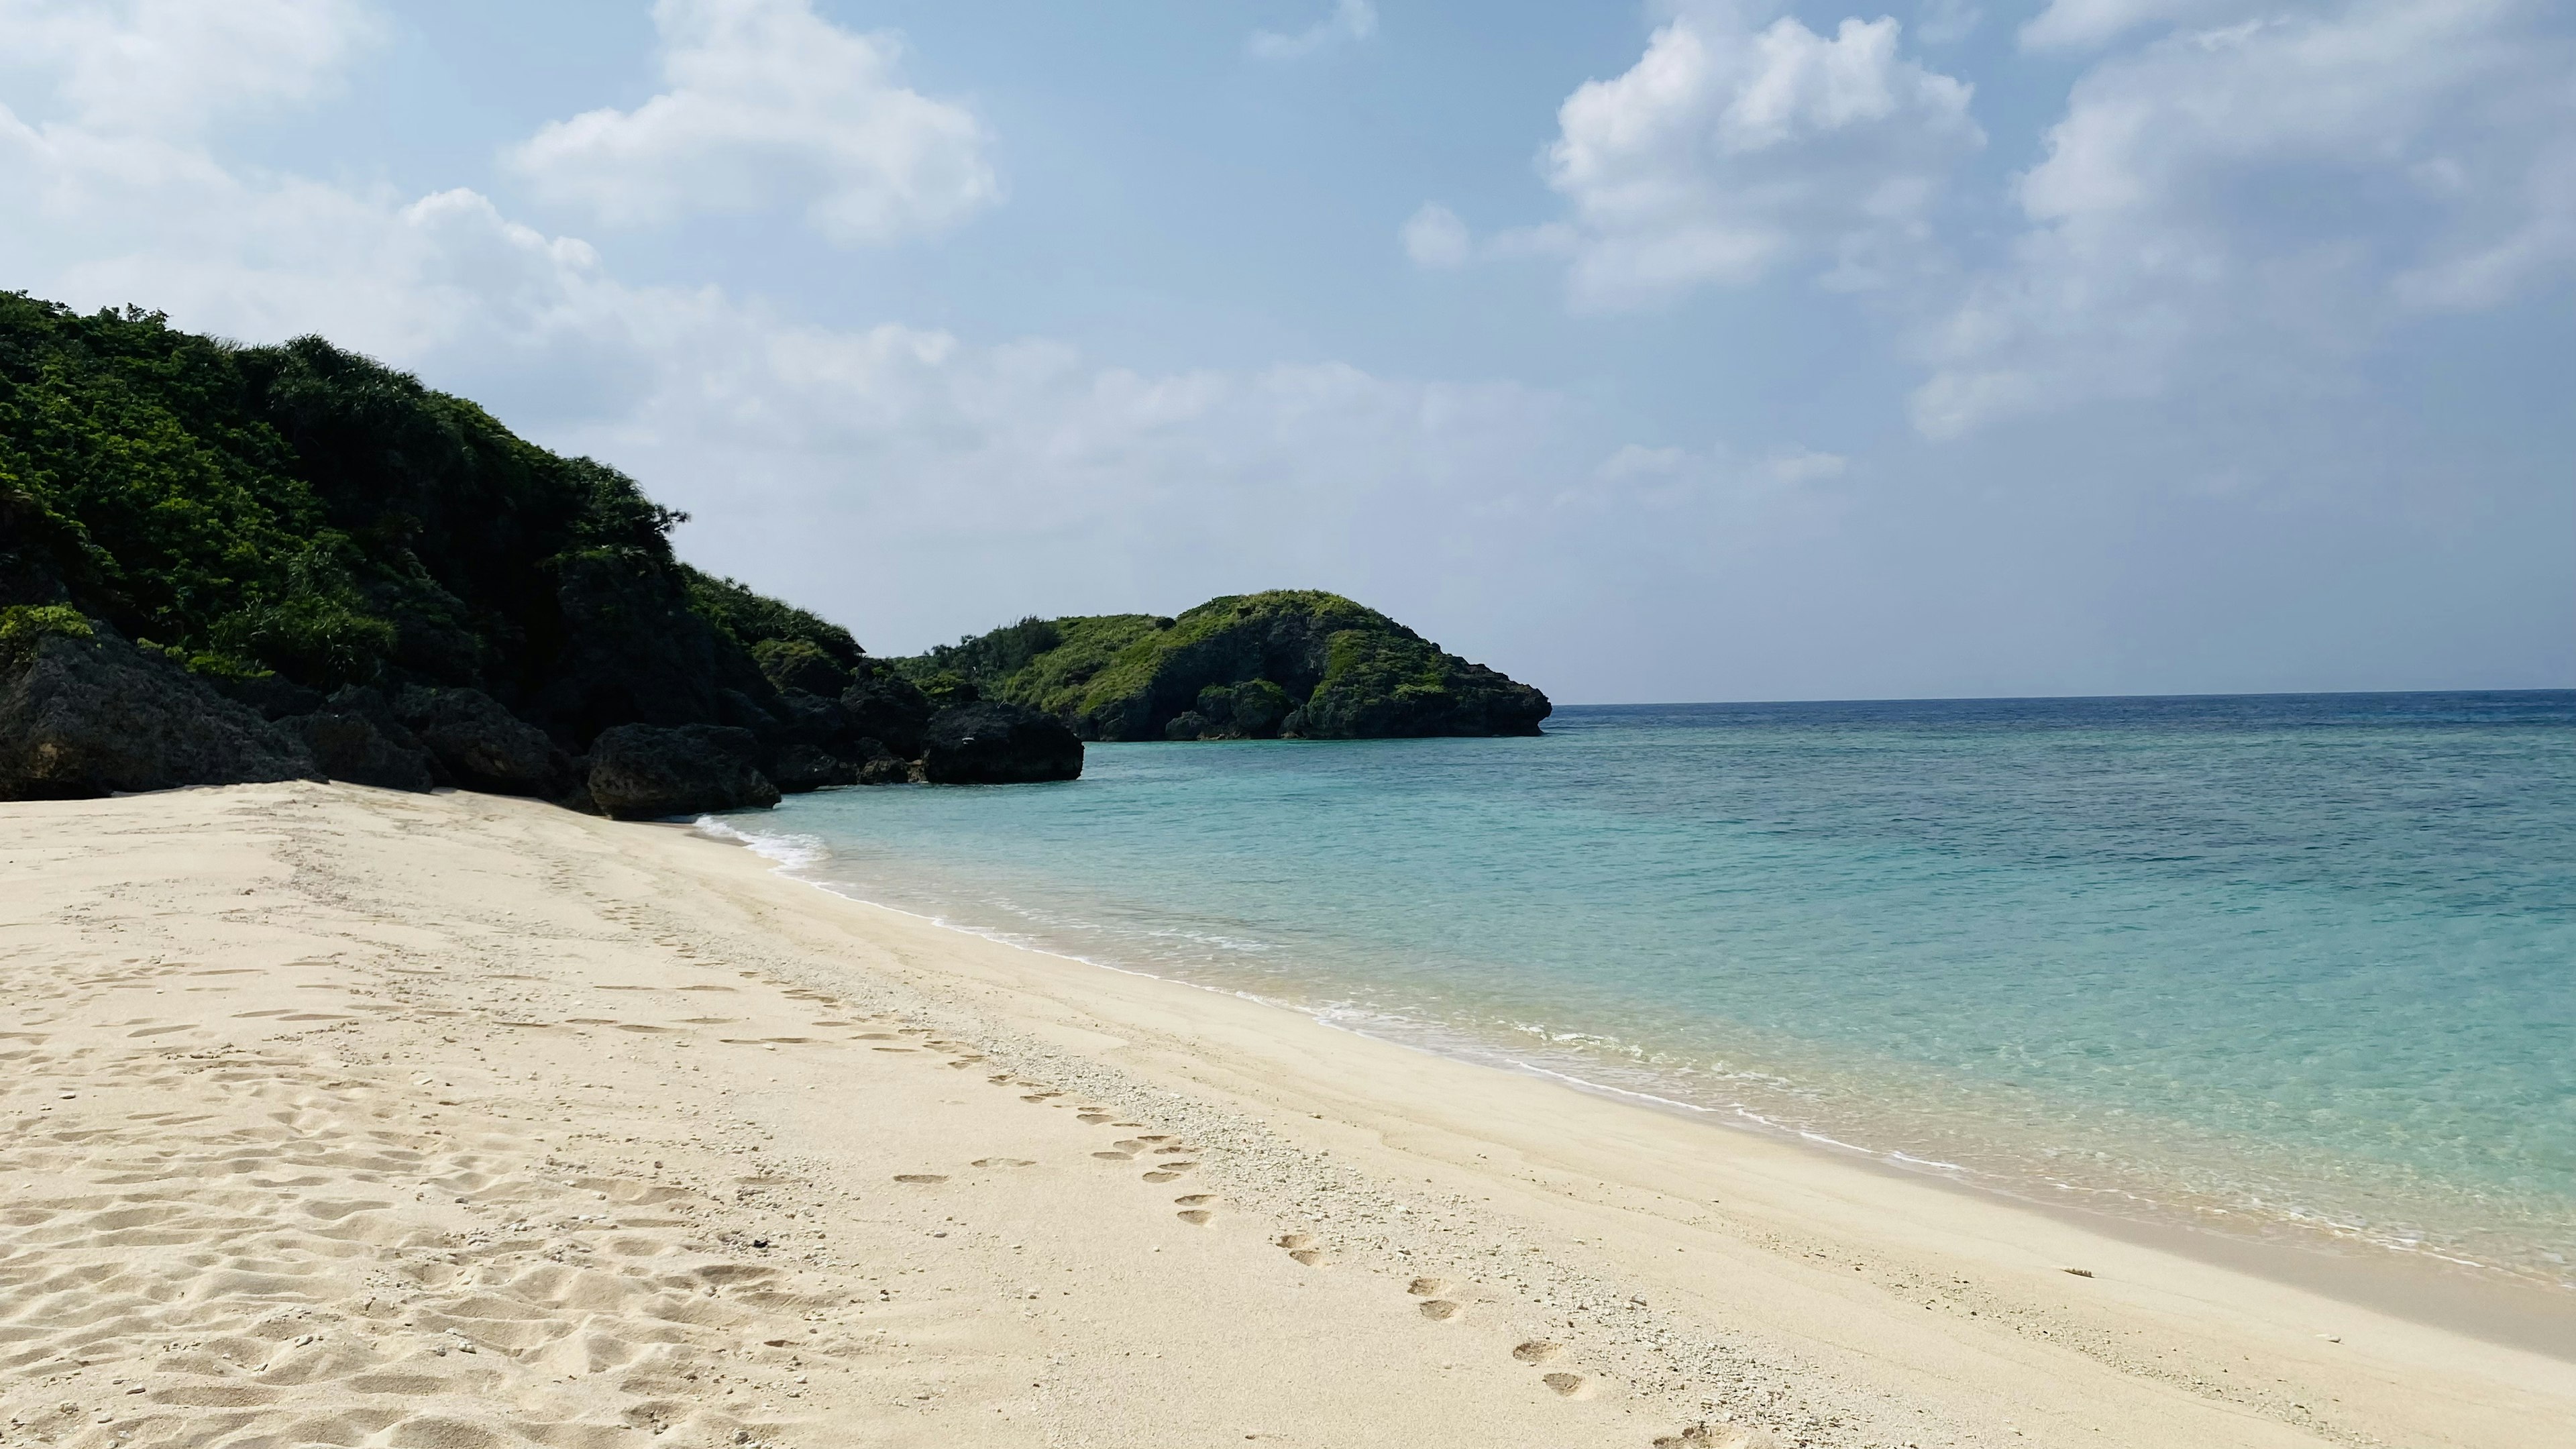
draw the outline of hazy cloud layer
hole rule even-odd
[[[2080,77],[2038,163],[2017,179],[2016,198],[2027,225],[2009,253],[1924,335],[1931,375],[1911,400],[1917,426],[1945,437],[2007,415],[2103,398],[2153,398],[2184,380],[2276,394],[2327,385],[2411,311],[2494,308],[2576,260],[2576,93],[2567,38],[2538,31],[2539,7],[2504,0],[2374,0],[2293,10],[2200,0],[2059,0],[2024,33],[2052,44],[2097,44],[2133,36]]]
[[[360,0],[0,0],[0,75],[16,72],[53,94],[70,120],[87,129],[117,133],[186,133],[226,114],[312,99],[334,88],[351,56],[381,41],[384,28],[374,10]]]
[[[1285,33],[1266,30],[1256,31],[1247,42],[1247,51],[1257,58],[1274,61],[1296,60],[1337,44],[1365,41],[1376,33],[1379,18],[1372,0],[1335,0],[1331,13],[1301,32]]]
[[[401,191],[340,160],[252,163],[227,146],[233,121],[324,104],[394,52],[385,16],[348,0],[82,5],[0,0],[0,284],[81,305],[162,305],[183,325],[261,342],[315,329],[482,401],[539,441],[601,455],[695,514],[683,553],[845,619],[876,647],[906,649],[1023,613],[1182,607],[1206,595],[1282,583],[1343,588],[1573,700],[2551,681],[2568,663],[2563,541],[2576,520],[2541,425],[2372,392],[2364,371],[2441,321],[2469,339],[2565,298],[2576,236],[2568,28],[2538,4],[2111,5],[2042,12],[2024,43],[2077,79],[1985,158],[1986,101],[1888,21],[1855,17],[1825,29],[1704,4],[1667,11],[1606,80],[1534,98],[1506,168],[1559,117],[1515,218],[1509,193],[1446,184],[1389,238],[1437,278],[1329,273],[1371,306],[1431,296],[1409,373],[1333,360],[1351,319],[1322,308],[1295,362],[1211,333],[1147,354],[967,323],[939,292],[827,326],[836,298],[704,287],[664,255],[657,284],[450,158]],[[836,242],[921,234],[993,203],[993,137],[971,113],[906,88],[892,44],[775,4],[665,5],[662,95],[546,129],[530,186],[604,224],[746,209],[807,216]],[[1726,437],[1723,352],[1853,387],[1831,407],[1791,403]],[[1587,359],[1557,387],[1494,376],[1485,343],[1537,327]],[[1689,300],[1717,292],[1780,306],[1779,319],[1707,332]],[[1575,311],[1486,285],[1512,263],[1563,274]],[[825,252],[791,226],[734,262]],[[966,252],[1022,217],[1003,215],[950,239]],[[1821,353],[1790,333],[1820,319],[1839,327]],[[1220,28],[1202,58],[1234,64],[1236,32]],[[1066,279],[1117,259],[1068,249]]]
[[[662,38],[666,90],[630,112],[602,108],[549,124],[507,153],[508,164],[542,197],[620,226],[664,222],[694,214],[801,208],[818,232],[840,244],[872,243],[942,229],[1001,198],[983,126],[968,109],[909,90],[899,79],[900,46],[892,36],[853,34],[817,16],[808,0],[658,0],[653,14]]]

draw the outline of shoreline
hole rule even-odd
[[[1877,1172],[2050,1216],[2087,1230],[2243,1272],[2413,1321],[2576,1364],[2576,1290],[2523,1277],[2504,1267],[2424,1249],[2412,1249],[2339,1228],[2283,1219],[2244,1233],[2207,1223],[2192,1210],[2153,1203],[2131,1212],[2050,1198],[1997,1174],[1845,1141],[1748,1112],[1689,1102],[1512,1059],[1499,1048],[1472,1043],[1456,1046],[1371,1030],[1294,1003],[1095,958],[866,897],[796,873],[830,856],[828,845],[805,848],[787,834],[759,836],[722,817],[707,816],[680,830],[750,851],[786,880],[841,900],[1035,957],[1232,999],[1358,1038],[1479,1070],[1496,1071],[1550,1083],[1574,1092],[1791,1147],[1837,1165]]]
[[[0,1109],[0,1411],[8,1441],[107,1449],[230,1438],[251,1442],[1025,1445],[1215,1444],[1880,1449],[2076,1443],[2108,1446],[2543,1445],[2576,1419],[2576,1368],[1933,1182],[1340,1030],[1233,994],[1070,963],[813,888],[689,828],[639,830],[512,799],[283,784],[0,809],[0,911],[10,934]]]

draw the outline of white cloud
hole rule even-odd
[[[1277,61],[1296,60],[1336,43],[1365,41],[1376,33],[1378,17],[1372,0],[1336,0],[1332,13],[1304,31],[1290,34],[1265,30],[1256,31],[1247,43],[1247,52],[1258,58]]]
[[[1400,228],[1400,239],[1409,258],[1417,265],[1432,268],[1453,268],[1464,264],[1472,253],[1472,240],[1466,227],[1453,211],[1441,203],[1427,202]]]
[[[120,133],[186,133],[230,112],[308,100],[335,85],[348,59],[383,39],[383,26],[369,6],[351,0],[0,0],[0,74],[34,72],[68,112],[68,120],[90,130]]]
[[[1792,264],[1824,260],[1828,285],[1865,288],[1905,268],[1908,254],[1928,243],[1930,216],[1951,168],[1985,140],[1969,112],[1970,86],[1899,56],[1897,21],[1845,19],[1830,38],[1786,17],[1756,31],[1733,9],[1712,6],[1686,11],[1655,32],[1643,57],[1625,75],[1582,85],[1560,107],[1560,136],[1544,156],[1547,179],[1573,206],[1571,290],[1578,304],[1609,309],[1647,305],[1702,285],[1744,285]]]
[[[2025,25],[2018,36],[2023,48],[2035,50],[2076,50],[2102,47],[2139,28],[2160,24],[2195,23],[2226,18],[2245,9],[2242,0],[2050,0],[2049,6]]]
[[[2019,179],[2018,199],[2028,224],[2006,264],[1987,275],[1923,337],[1932,374],[1911,400],[1916,426],[1935,436],[1956,435],[1996,417],[2099,398],[2150,398],[2185,378],[2235,391],[2333,388],[2345,366],[2416,308],[2493,306],[2576,260],[2576,101],[2569,43],[2533,27],[2538,8],[2508,0],[2362,0],[2286,13],[2238,7],[2233,25],[2173,31],[2107,57],[2079,78],[2040,162]],[[2045,34],[2072,38],[2116,35],[2113,20],[2167,18],[2178,7],[2112,6],[2105,0]]]
[[[1925,0],[1919,5],[1913,34],[1926,45],[1941,46],[1953,45],[1965,39],[1979,27],[1983,19],[1983,9],[1969,0]]]
[[[658,0],[653,13],[663,41],[667,90],[631,111],[601,109],[549,124],[506,154],[507,163],[545,200],[577,207],[611,224],[650,224],[699,213],[742,213],[801,203],[812,226],[838,244],[873,243],[947,227],[1001,198],[984,127],[966,107],[924,96],[898,80],[901,47],[893,36],[855,34],[815,15],[809,0]]]
[[[513,221],[481,193],[457,188],[413,199],[230,165],[198,144],[25,124],[0,107],[0,192],[31,203],[0,210],[0,275],[81,308],[135,302],[168,310],[179,325],[258,342],[314,330],[481,401],[530,437],[627,466],[661,499],[699,515],[680,541],[691,556],[847,619],[878,647],[910,647],[1029,611],[1182,606],[1218,592],[1290,582],[1340,588],[1420,613],[1425,552],[1490,553],[1467,539],[1507,527],[1583,461],[1563,398],[1509,383],[1390,379],[1335,362],[1147,374],[1042,338],[988,345],[905,325],[815,327],[717,289],[630,285],[591,246]]]

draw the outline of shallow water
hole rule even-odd
[[[1099,962],[1252,993],[1376,1034],[1573,1077],[2046,1198],[2260,1234],[2328,1234],[2576,1282],[2576,693],[1575,708],[1559,713],[1544,739],[1093,746],[1083,780],[1055,787],[837,790],[727,822],[797,857],[796,873],[834,889]]]

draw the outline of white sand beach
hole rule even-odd
[[[2576,1444],[2576,1364],[2049,1214],[1561,1086],[1366,1040],[1248,1000],[1019,950],[796,884],[751,852],[671,827],[612,824],[523,800],[294,784],[0,808],[0,1444],[481,1447],[489,1445],[1356,1446],[2539,1446]]]

